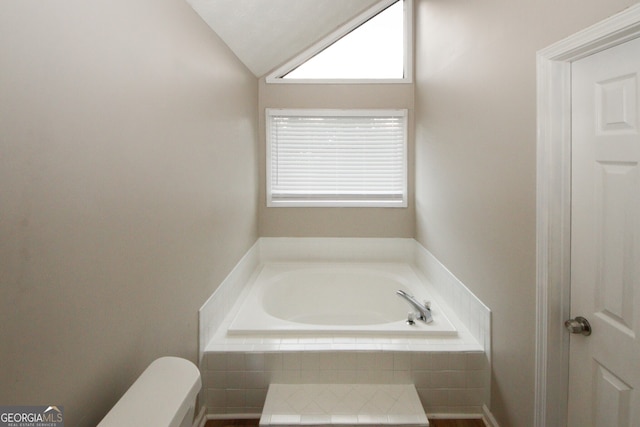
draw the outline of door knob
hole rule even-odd
[[[581,334],[585,336],[591,335],[591,327],[589,323],[586,318],[579,316],[574,319],[569,319],[564,322],[565,326],[570,333],[575,334]]]

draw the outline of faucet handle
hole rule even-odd
[[[431,309],[431,301],[425,300],[423,302],[424,306],[428,309]]]
[[[416,315],[413,311],[409,311],[407,315],[407,319],[406,323],[409,325],[414,325],[415,323]]]

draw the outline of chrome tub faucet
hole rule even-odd
[[[395,293],[404,299],[416,310],[418,315],[417,319],[425,322],[426,323],[432,323],[433,319],[430,307],[430,302],[427,301],[423,304],[419,303],[413,296],[402,290],[399,290]]]

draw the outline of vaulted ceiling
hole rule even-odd
[[[261,77],[278,66],[282,64],[381,0],[186,0],[202,18],[224,41],[236,55],[257,77]]]

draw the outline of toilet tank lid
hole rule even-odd
[[[179,426],[190,407],[194,403],[201,386],[201,379],[199,370],[191,361],[176,357],[163,357],[152,362],[127,391],[100,423],[97,427],[116,427],[165,426],[170,427]]]

